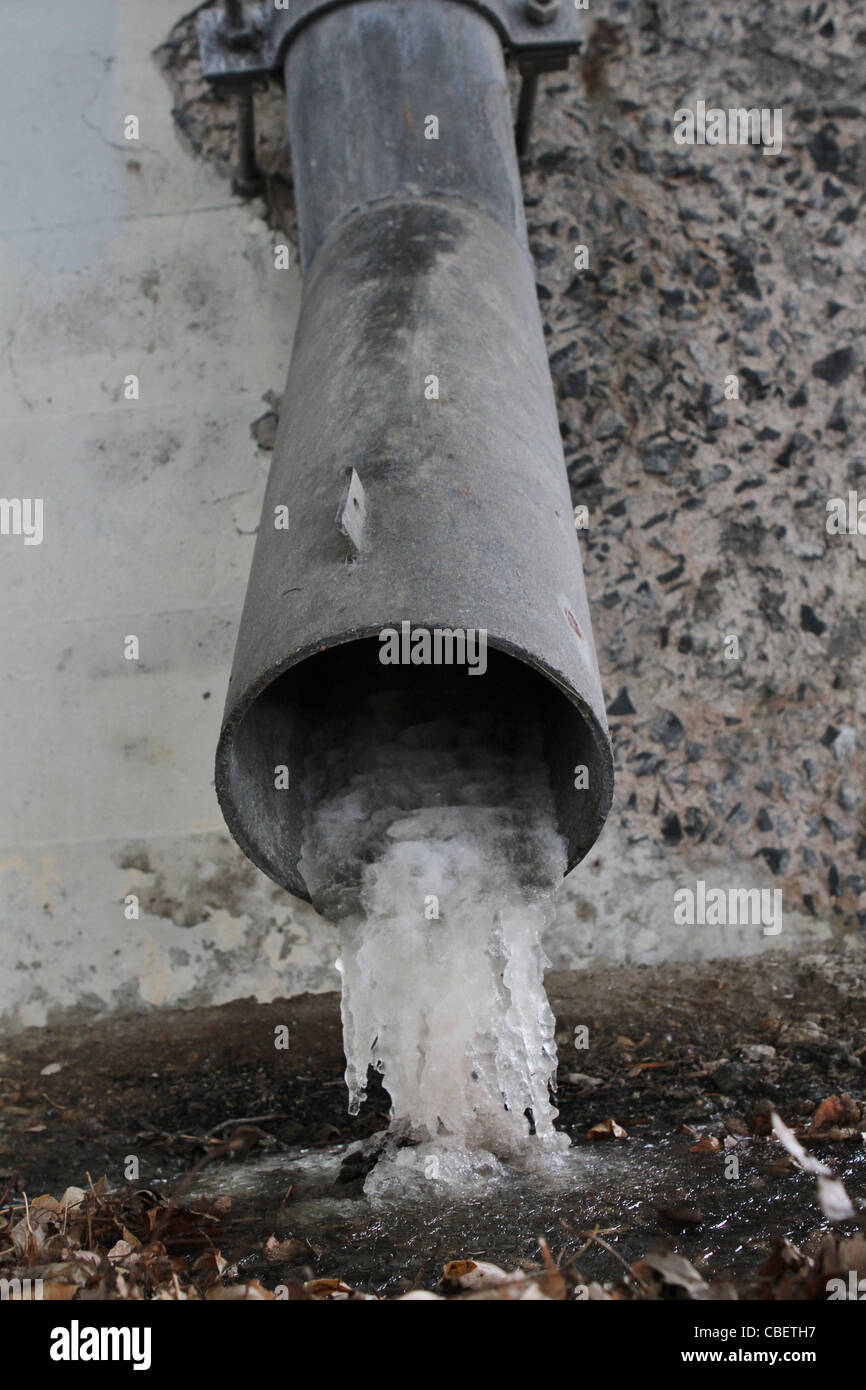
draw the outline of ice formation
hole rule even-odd
[[[308,821],[302,868],[316,907],[338,924],[341,936],[342,1016],[351,1112],[364,1100],[369,1065],[379,1070],[392,1102],[392,1133],[417,1141],[393,1155],[397,1166],[446,1183],[473,1170],[499,1171],[501,1159],[526,1163],[533,1153],[558,1154],[569,1142],[554,1129],[549,1087],[556,1070],[554,1019],[544,990],[541,934],[552,914],[551,892],[565,870],[565,844],[557,831],[540,727],[479,710],[445,711],[435,697],[419,703],[417,692],[395,691],[372,695],[358,714],[328,723],[310,754]]]

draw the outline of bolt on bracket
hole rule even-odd
[[[261,192],[264,183],[255,161],[255,133],[252,91],[254,82],[280,74],[291,42],[300,31],[324,12],[355,0],[292,0],[288,9],[277,9],[271,4],[244,5],[241,0],[224,0],[224,8],[204,9],[197,20],[202,75],[215,87],[236,91],[238,102],[238,168],[232,184],[239,195],[249,197]],[[486,17],[495,28],[502,42],[506,60],[514,62],[523,77],[514,131],[519,155],[527,152],[539,74],[567,68],[570,58],[581,46],[581,16],[570,0],[461,0]],[[434,0],[412,0],[412,4],[430,4]]]

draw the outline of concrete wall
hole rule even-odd
[[[268,462],[249,434],[266,390],[282,391],[299,295],[296,273],[273,270],[273,237],[256,209],[233,200],[226,182],[182,148],[173,129],[168,90],[150,55],[179,15],[177,0],[86,0],[71,18],[66,0],[7,0],[0,23],[15,57],[0,95],[9,132],[0,201],[5,351],[0,377],[4,496],[44,499],[44,539],[31,546],[20,536],[0,536],[2,796],[0,803],[0,1025],[13,1028],[45,1021],[68,1009],[134,1009],[335,988],[333,935],[307,906],[293,902],[247,864],[224,830],[213,792],[212,757]],[[718,864],[660,856],[651,844],[630,845],[621,819],[615,819],[588,864],[565,887],[550,948],[556,966],[576,965],[597,956],[652,961],[802,946],[829,936],[822,922],[791,915],[781,941],[756,928],[673,928],[671,886],[703,877],[724,884]],[[124,399],[124,379],[133,372],[140,379],[140,399]],[[124,117],[139,116],[140,140],[124,139]],[[140,659],[126,660],[123,645],[130,634],[140,641]],[[139,896],[141,917],[127,921],[123,900]],[[738,886],[766,886],[766,876],[740,876]]]
[[[10,0],[1,22],[17,56],[2,94],[13,162],[1,183],[5,350],[0,386],[4,444],[3,495],[44,499],[44,540],[30,547],[15,535],[0,538],[3,793],[0,799],[0,1018],[23,1026],[75,1005],[129,1007],[285,989],[285,956],[292,945],[294,986],[320,985],[323,956],[311,911],[300,911],[249,868],[225,835],[212,788],[212,755],[268,463],[250,435],[250,423],[266,409],[261,394],[284,383],[300,288],[294,273],[273,271],[272,235],[254,209],[233,200],[226,182],[191,159],[175,138],[167,86],[149,55],[179,14],[175,0],[89,0],[71,17],[63,0]],[[123,900],[130,891],[141,895],[141,918],[126,921]],[[139,401],[124,399],[123,380],[132,372],[141,380]],[[140,141],[124,140],[126,115],[139,116]],[[124,659],[125,637],[139,637],[140,660]]]

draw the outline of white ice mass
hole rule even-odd
[[[566,849],[556,825],[540,726],[498,721],[491,740],[491,715],[478,711],[443,717],[400,692],[373,695],[358,716],[330,723],[311,755],[308,814],[302,869],[317,909],[340,925],[343,1027],[351,1110],[356,1113],[365,1097],[368,1065],[379,1071],[392,1103],[392,1134],[417,1142],[396,1152],[395,1163],[446,1183],[483,1164],[496,1171],[500,1160],[532,1163],[532,1154],[557,1154],[569,1141],[554,1129],[549,1087],[555,1073],[554,1018],[544,991],[541,935],[552,914],[552,892],[565,870]]]

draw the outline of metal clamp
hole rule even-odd
[[[238,164],[233,180],[234,191],[245,198],[260,194],[265,184],[255,158],[254,83],[281,73],[288,48],[297,34],[324,12],[358,0],[290,0],[290,8],[276,9],[272,0],[267,4],[244,5],[243,0],[223,0],[223,7],[203,10],[197,18],[202,75],[213,85],[237,93]],[[515,63],[522,76],[515,129],[518,154],[526,154],[540,73],[567,68],[570,58],[581,47],[581,19],[571,0],[460,0],[488,18],[500,36],[506,60]],[[428,5],[432,0],[413,0]]]

